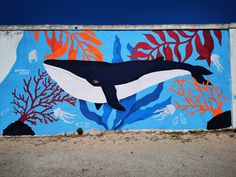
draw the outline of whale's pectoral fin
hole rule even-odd
[[[108,104],[112,107],[116,109],[121,111],[125,111],[125,109],[119,102],[118,97],[117,99],[116,89],[114,85],[108,84],[102,84],[101,86],[105,96]]]
[[[97,110],[99,110],[103,104],[101,103],[95,103],[95,106]]]

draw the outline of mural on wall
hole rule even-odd
[[[214,129],[231,127],[231,99],[229,61],[228,30],[165,30],[143,31],[93,31],[89,30],[83,31],[76,30],[74,31],[42,31],[22,32],[23,36],[16,50],[16,62],[0,85],[0,89],[3,99],[0,103],[0,117],[0,126],[3,135],[16,135],[55,134],[69,132],[75,132],[78,127],[86,130],[93,128],[104,130],[149,129],[167,129],[172,130],[195,129]]]
[[[207,128],[210,129],[214,129],[227,127],[231,126],[231,118],[229,110],[223,113],[222,109],[223,105],[227,99],[223,95],[223,91],[218,89],[215,85],[209,85],[210,83],[209,81],[200,85],[195,79],[191,77],[189,81],[183,77],[181,78],[183,79],[177,79],[173,81],[178,84],[178,88],[175,90],[172,85],[168,89],[172,91],[178,95],[184,98],[183,103],[185,103],[181,105],[181,103],[177,101],[174,101],[177,106],[177,109],[187,110],[189,109],[193,109],[193,111],[189,111],[188,114],[190,116],[195,114],[198,113],[202,115],[207,111],[211,111],[213,117],[212,121],[208,123]],[[217,124],[218,120],[222,120],[220,124]],[[197,91],[194,95],[192,90],[193,90]],[[185,84],[186,84],[192,87],[186,87]]]
[[[20,94],[14,89],[12,93],[13,97],[13,101],[11,102],[13,106],[14,112],[15,114],[20,116],[18,120],[10,125],[5,129],[3,131],[3,135],[14,135],[27,134],[34,135],[34,132],[28,126],[23,123],[28,122],[32,125],[37,125],[37,122],[44,123],[46,124],[55,122],[57,119],[53,115],[54,111],[53,110],[53,106],[60,102],[67,102],[75,107],[76,99],[64,93],[64,91],[48,76],[46,72],[42,72],[38,68],[38,76],[30,77],[27,82],[24,78],[23,83],[23,87],[24,93]]]
[[[79,49],[81,49],[81,60],[89,60],[102,61],[103,59],[103,55],[101,52],[96,46],[101,46],[102,42],[98,39],[97,39],[96,35],[93,31],[89,30],[85,31],[80,31],[72,33],[68,31],[60,31],[59,37],[58,41],[56,35],[56,31],[49,32],[44,30],[43,34],[44,34],[47,45],[51,48],[51,53],[44,55],[44,58],[54,59],[58,58],[62,56],[68,59],[69,60],[76,60],[77,58],[77,54]],[[38,31],[34,31],[34,37],[35,41],[38,41],[40,32]],[[67,37],[64,42],[63,44],[63,35]],[[51,33],[51,37],[49,37],[49,33]],[[64,55],[68,52],[66,56]]]

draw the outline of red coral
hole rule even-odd
[[[75,106],[76,102],[76,98],[74,98],[64,93],[64,91],[48,76],[46,72],[41,72],[38,69],[38,77],[34,76],[35,77],[30,77],[28,81],[24,80],[24,87],[23,87],[25,94],[17,94],[15,89],[12,93],[13,97],[13,101],[11,102],[14,106],[14,113],[20,115],[19,121],[23,122],[27,121],[36,126],[38,119],[38,121],[46,123],[51,122],[55,122],[57,119],[53,117],[53,111],[51,111],[53,106],[60,102],[66,102],[74,106]]]
[[[167,61],[173,61],[175,55],[179,62],[185,62],[192,56],[193,50],[193,42],[195,42],[196,50],[200,56],[196,60],[206,60],[210,67],[211,62],[210,58],[214,47],[214,41],[210,30],[167,30],[166,32],[161,30],[153,30],[154,34],[143,34],[149,42],[141,42],[137,43],[134,49],[134,53],[129,58],[136,58],[149,60],[158,58],[164,56]],[[222,42],[222,35],[220,30],[214,30],[214,34],[217,38],[220,46]],[[185,55],[181,55],[179,48],[182,46],[184,46],[185,50]],[[203,43],[200,37],[201,32],[203,37]],[[171,38],[171,41],[167,41],[167,37]],[[159,41],[156,36],[156,34],[160,39]],[[184,39],[180,40],[180,37]],[[162,42],[157,42],[160,41]]]
[[[223,105],[227,98],[223,96],[223,92],[219,90],[216,86],[212,85],[209,85],[209,81],[205,84],[200,85],[193,77],[191,77],[192,81],[185,80],[183,76],[181,80],[177,79],[174,82],[178,84],[178,88],[174,90],[173,86],[170,86],[169,89],[170,90],[180,96],[184,98],[184,99],[181,103],[177,101],[173,101],[176,103],[177,107],[183,110],[191,109],[195,109],[194,111],[190,111],[189,114],[192,115],[198,112],[199,113],[203,114],[207,111],[211,111],[214,117],[219,114],[222,113],[222,109]],[[189,85],[193,87],[191,88],[186,89],[183,84],[188,84]],[[193,94],[192,88],[195,92]]]

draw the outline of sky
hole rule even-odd
[[[236,0],[161,0],[101,0],[37,0],[2,0],[0,7],[0,25],[25,25],[30,24],[34,25],[45,24],[64,24],[71,25],[69,24],[86,25],[108,25],[131,24],[196,24],[219,23],[225,23],[236,22]]]

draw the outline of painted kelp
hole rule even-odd
[[[156,30],[154,31],[39,31],[25,32],[16,49],[16,61],[10,72],[1,83],[0,88],[2,97],[0,115],[1,123],[0,127],[4,135],[37,134],[53,134],[76,131],[80,126],[84,131],[93,128],[107,130],[142,129],[169,129],[173,130],[192,129],[212,129],[223,128],[231,126],[230,115],[231,103],[230,99],[229,76],[228,31],[222,30]],[[114,109],[111,105],[105,102],[101,104],[76,98],[71,95],[61,88],[59,83],[45,70],[43,64],[47,59],[72,61],[73,60],[117,63],[130,61],[135,62],[139,61],[160,60],[159,62],[174,62],[179,65],[185,63],[194,66],[201,66],[213,74],[204,76],[205,82],[197,82],[195,78],[190,76],[176,77],[156,84],[118,101],[126,110]],[[89,93],[78,86],[75,90],[88,95]],[[169,72],[161,76],[167,77]],[[28,132],[24,132],[21,124]],[[132,67],[127,75],[132,73]],[[155,79],[160,76],[155,75]]]

